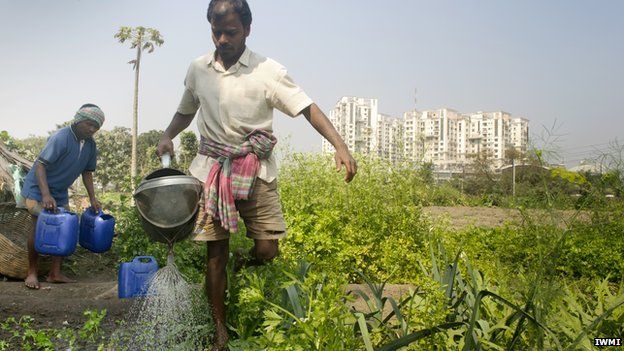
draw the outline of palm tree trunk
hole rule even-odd
[[[137,175],[137,141],[138,119],[138,103],[139,81],[139,77],[141,54],[141,46],[140,43],[137,47],[137,54],[135,72],[134,102],[133,109],[133,116],[132,133],[131,166],[131,186],[133,193],[135,190],[135,179]],[[141,43],[140,37],[138,42]]]

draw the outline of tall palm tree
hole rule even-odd
[[[135,180],[137,173],[137,139],[138,117],[138,102],[139,80],[139,75],[142,53],[145,49],[149,53],[153,52],[156,46],[160,46],[165,42],[158,30],[151,28],[146,28],[141,26],[135,27],[122,26],[114,36],[121,43],[129,41],[131,45],[130,49],[136,49],[136,58],[127,63],[132,64],[135,72],[134,100],[133,109],[133,122],[131,130],[132,138],[131,161],[131,182],[132,190],[135,191]]]

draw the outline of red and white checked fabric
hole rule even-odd
[[[235,206],[235,200],[247,200],[251,195],[257,174],[260,167],[260,159],[266,159],[270,156],[277,139],[269,132],[262,130],[254,130],[246,136],[245,142],[238,146],[231,146],[215,142],[202,137],[200,142],[199,153],[217,160],[212,166],[205,182],[205,212],[220,221],[222,227],[232,233],[238,232],[238,213]]]

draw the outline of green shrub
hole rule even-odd
[[[601,212],[594,212],[590,222],[580,222],[572,228],[566,238],[561,258],[562,266],[566,267],[566,272],[576,277],[595,277],[603,279],[609,277],[616,282],[624,279],[624,218],[616,207],[615,211]]]
[[[306,263],[300,262],[298,266],[279,259],[272,264],[243,271],[231,280],[228,296],[228,320],[237,336],[228,344],[231,350],[362,350],[362,343],[353,332],[353,317],[345,303],[344,279],[337,276],[329,276]]]
[[[624,225],[624,218],[618,214],[617,208],[611,211],[594,213],[590,219],[577,219],[570,222],[567,230],[554,223],[558,220],[547,213],[532,219],[526,215],[521,223],[510,223],[502,227],[492,228],[471,227],[451,235],[444,233],[438,233],[446,246],[454,250],[462,248],[470,258],[489,274],[503,279],[518,272],[539,272],[555,279],[563,277],[578,278],[593,278],[604,279],[608,277],[615,282],[624,279]]]
[[[283,241],[282,252],[285,258],[292,260],[304,258],[325,271],[349,275],[351,282],[358,278],[353,272],[360,271],[377,280],[391,280],[397,282],[408,282],[417,280],[416,266],[430,225],[421,215],[419,190],[422,186],[414,171],[407,169],[394,169],[379,161],[360,159],[357,177],[350,184],[345,184],[341,174],[337,174],[332,168],[331,160],[325,156],[296,154],[285,161],[280,174],[280,192],[285,216],[288,226],[289,236]]]

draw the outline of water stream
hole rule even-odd
[[[205,299],[199,288],[189,284],[180,272],[175,264],[172,247],[170,247],[167,264],[156,272],[151,280],[145,297],[136,298],[122,326],[114,333],[112,342],[115,346],[114,350],[150,351],[167,350],[203,350],[208,343],[209,336],[212,335],[212,329],[209,310]]]

